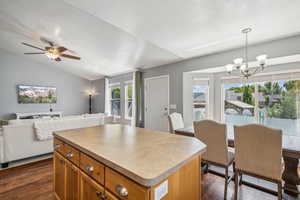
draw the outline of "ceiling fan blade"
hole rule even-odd
[[[75,51],[68,49],[66,50],[72,54],[78,55]]]
[[[41,41],[46,43],[50,45],[52,48],[54,46],[54,42],[49,41],[49,40],[44,37],[40,37],[40,39]]]
[[[59,62],[60,60],[61,62],[61,58],[57,57],[56,59],[55,57],[55,61]]]
[[[44,51],[45,51],[45,50],[39,47],[34,46],[23,42],[22,44],[26,46],[27,46],[38,49]]]
[[[26,55],[41,54],[46,54],[43,52],[38,52],[34,53],[23,53]]]
[[[54,43],[50,41],[48,41],[49,44],[52,48],[54,45]]]
[[[63,47],[58,47],[57,50],[61,53],[69,49],[66,49],[68,48]]]
[[[60,54],[60,56],[72,59],[76,59],[79,60],[82,58],[74,56],[66,54]]]

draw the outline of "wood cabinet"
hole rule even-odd
[[[80,172],[78,168],[70,162],[66,160],[65,163],[65,192],[66,200],[79,200],[79,190]]]
[[[55,152],[54,153],[54,187],[56,198],[59,200],[65,200],[65,184],[66,186],[65,177],[65,160],[59,153]]]
[[[105,185],[107,189],[108,189],[117,196],[121,199],[140,200],[148,200],[149,198],[149,193],[148,189],[139,185],[120,174],[109,168],[108,167],[105,171],[106,182]],[[125,188],[127,192],[127,195],[122,194],[121,190]]]
[[[103,165],[92,158],[82,153],[80,155],[80,166],[81,170],[88,174],[91,177],[101,184],[104,185],[104,165]]]
[[[67,144],[64,144],[64,148],[63,153],[66,158],[77,166],[78,166],[79,162],[79,151]]]
[[[55,146],[53,146],[55,151],[60,153],[63,154],[64,154],[64,143],[61,141],[55,138],[54,139],[53,145]]]
[[[105,200],[119,200],[119,198],[118,198],[109,192],[107,191],[105,191],[105,196],[108,198]]]
[[[99,200],[104,199],[104,189],[101,185],[97,183],[91,178],[82,172],[80,172],[80,200]]]
[[[156,192],[161,190],[161,186],[166,183],[167,191],[159,200],[201,200],[201,189],[200,156],[195,156],[175,172],[172,173],[160,183],[152,186],[147,187],[139,184],[120,173],[108,167],[77,149],[57,139],[55,139],[54,145],[59,144],[60,146],[55,149],[54,156],[54,182],[55,196],[57,200],[156,200],[155,196],[157,196]],[[72,157],[68,156],[69,152],[73,153]]]
[[[79,169],[74,165],[63,157],[63,156],[56,152],[54,152],[54,185],[55,195],[58,200],[79,200]]]

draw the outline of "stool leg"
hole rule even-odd
[[[224,193],[224,199],[227,199],[227,195],[228,181],[228,168],[229,167],[225,168],[225,178]]]
[[[234,200],[237,200],[238,194],[239,182],[238,181],[239,177],[239,173],[236,169],[235,172],[235,189],[234,196]]]
[[[278,182],[278,200],[282,200],[282,182]]]

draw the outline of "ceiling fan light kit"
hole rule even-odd
[[[60,56],[52,53],[46,52],[45,55],[49,58],[54,60]]]
[[[41,38],[41,41],[44,42],[48,43],[51,46],[46,46],[44,49],[30,44],[26,43],[23,42],[22,44],[29,47],[37,49],[42,51],[43,52],[28,53],[24,53],[25,55],[29,55],[42,54],[46,55],[49,59],[54,60],[58,62],[61,61],[61,57],[78,60],[82,59],[79,57],[66,54],[62,53],[64,52],[68,50],[68,49],[62,46],[55,46],[53,42],[45,40],[44,38]]]
[[[225,66],[226,70],[229,73],[227,74],[231,74],[235,71],[239,71],[239,75],[244,78],[248,78],[258,73],[259,72],[263,71],[266,66],[267,59],[267,55],[263,54],[256,57],[257,63],[258,61],[258,66],[252,67],[251,66],[252,69],[249,68],[248,55],[248,33],[252,31],[252,29],[250,28],[246,28],[242,30],[242,33],[245,34],[245,54],[244,58],[237,58],[233,60],[233,64],[229,64]]]

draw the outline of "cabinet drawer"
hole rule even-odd
[[[149,192],[146,187],[145,189],[144,187],[139,185],[120,174],[112,170],[113,169],[106,168],[105,173],[105,178],[106,182],[105,183],[105,187],[115,194],[115,195],[121,199],[140,200],[148,200],[149,198]]]
[[[95,180],[103,185],[104,185],[104,165],[86,155],[82,153],[80,153],[80,168],[91,177],[95,179]]]
[[[54,150],[62,154],[64,154],[64,143],[60,140],[59,140],[56,138],[54,138],[53,145]]]
[[[71,146],[67,144],[64,144],[64,156],[69,160],[78,166],[79,164],[79,151],[74,148]]]

